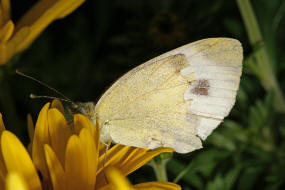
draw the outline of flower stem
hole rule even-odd
[[[151,160],[149,164],[151,165],[154,170],[157,180],[158,181],[168,181],[167,173],[166,169],[166,165],[167,163],[170,159],[172,155],[172,153],[163,153],[159,155],[158,156]]]
[[[153,160],[152,159],[150,163],[154,170],[157,180],[158,181],[168,181],[167,174],[165,166],[165,163],[161,162],[159,163]]]
[[[254,49],[254,53],[255,63],[249,65],[255,74],[259,79],[265,90],[274,92],[274,105],[277,112],[285,113],[285,100],[278,82],[276,77],[276,73],[274,72],[273,65],[269,58],[267,50],[265,45],[254,13],[249,0],[237,0],[237,4],[239,8],[241,14],[246,28],[249,40],[251,44]]]

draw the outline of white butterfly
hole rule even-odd
[[[79,110],[90,118],[94,124],[98,121],[100,128],[102,142],[112,141],[120,144],[151,149],[159,147],[173,147],[177,153],[186,153],[202,147],[201,139],[204,140],[222,121],[224,117],[228,115],[235,102],[236,95],[239,85],[242,68],[242,61],[243,57],[241,43],[235,39],[225,38],[210,38],[191,43],[166,53],[147,62],[133,69],[124,75],[111,86],[100,99],[96,105],[90,102],[79,104]]]

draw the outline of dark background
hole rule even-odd
[[[27,50],[16,57],[17,61],[10,70],[8,82],[11,89],[11,95],[15,103],[21,126],[15,128],[5,121],[6,126],[22,137],[23,142],[27,142],[26,125],[26,114],[31,113],[35,119],[41,108],[47,100],[29,99],[29,94],[57,96],[54,92],[32,81],[14,74],[13,70],[18,69],[46,83],[60,91],[75,102],[96,101],[108,86],[125,72],[146,61],[167,51],[196,40],[211,37],[229,37],[239,39],[243,45],[245,59],[254,53],[254,48],[249,42],[247,33],[236,1],[222,0],[187,0],[183,1],[167,0],[146,1],[142,0],[100,0],[94,1],[88,0],[78,9],[64,19],[53,22],[31,45]],[[174,180],[185,167],[187,173],[177,182],[185,189],[207,189],[211,190],[220,189],[284,189],[285,175],[285,138],[284,114],[274,111],[273,104],[274,95],[270,90],[265,91],[261,83],[245,62],[244,69],[236,104],[229,117],[225,121],[204,143],[205,149],[184,155],[175,154],[167,165],[169,181]],[[285,9],[284,0],[251,0],[252,6],[257,18],[270,59],[280,86],[284,89],[284,77],[283,73],[285,68],[284,55],[284,22],[283,15]],[[12,17],[15,21],[36,2],[30,0],[22,1],[12,0]],[[151,168],[146,166],[130,176],[131,183],[156,180]]]

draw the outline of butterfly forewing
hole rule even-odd
[[[237,40],[224,38],[214,38],[198,41],[176,49],[151,60],[135,68],[126,74],[113,84],[100,99],[96,106],[95,112],[101,128],[102,134],[108,134],[108,139],[104,136],[104,140],[111,140],[116,143],[145,148],[170,147],[174,148],[176,152],[186,153],[202,147],[200,138],[204,139],[217,127],[224,117],[228,115],[235,101],[236,92],[238,88],[241,73],[242,57],[242,49],[240,44]]]

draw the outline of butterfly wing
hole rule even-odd
[[[202,147],[200,138],[204,139],[217,127],[224,117],[228,115],[235,101],[236,93],[239,83],[241,73],[242,57],[242,48],[240,44],[237,40],[224,38],[213,38],[198,41],[178,48],[151,60],[131,70],[112,85],[101,98],[96,105],[95,111],[101,127],[102,134],[107,134],[116,143],[145,148],[170,147],[174,148],[177,152],[184,153],[189,152]]]

